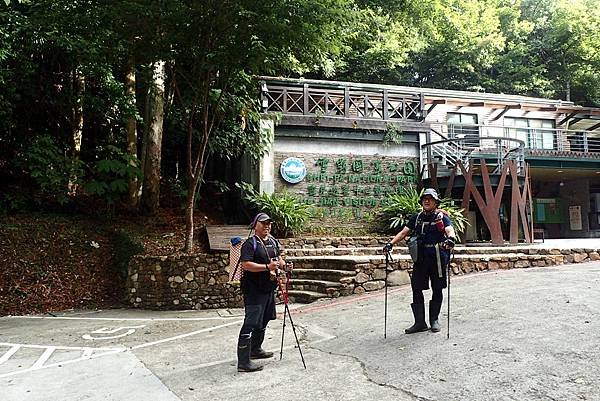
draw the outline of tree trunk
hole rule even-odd
[[[137,123],[135,114],[131,113],[126,122],[127,144],[127,153],[131,159],[130,164],[135,166],[135,161],[137,157]],[[135,109],[136,101],[136,82],[135,65],[132,59],[129,61],[126,77],[126,91],[131,103],[133,109]],[[131,208],[136,208],[138,201],[138,190],[139,182],[137,176],[131,176],[128,181],[128,188],[127,205]]]
[[[151,112],[151,103],[150,99],[152,90],[151,89],[151,84],[148,86],[150,87],[145,93],[143,125],[141,146],[140,159],[140,170],[144,176],[145,171],[147,148],[149,127]],[[143,190],[143,176],[142,180],[139,184],[138,193],[138,202],[140,197],[141,198]]]
[[[189,189],[186,199],[185,223],[186,225],[185,242],[183,251],[186,253],[190,253],[193,251],[194,229],[194,209],[195,195],[196,191],[194,186],[193,190]]]
[[[151,107],[151,115],[148,130],[144,168],[144,175],[142,196],[141,201],[142,211],[147,214],[154,215],[158,210],[159,206],[161,166],[161,150],[163,127],[164,103],[165,78],[166,70],[164,61],[159,61],[154,63],[153,80],[150,103]]]
[[[191,253],[193,249],[194,223],[194,204],[195,196],[198,190],[204,173],[205,163],[205,155],[208,143],[209,134],[206,123],[204,126],[204,134],[202,142],[194,158],[193,155],[193,129],[194,113],[191,112],[188,120],[187,143],[187,173],[186,175],[188,187],[188,193],[186,207],[186,235],[185,239],[184,252]],[[206,122],[208,117],[208,109],[205,108],[202,120]]]
[[[80,157],[84,123],[82,99],[85,89],[85,77],[77,67],[73,71],[73,89],[74,103],[72,115],[72,122],[71,155],[74,167],[77,165]],[[68,185],[68,193],[71,195],[75,195],[77,190],[77,170],[73,169],[70,173]]]
[[[210,84],[207,85],[204,97],[200,102],[201,106],[201,111],[200,120],[202,125],[200,138],[200,142],[197,149],[194,151],[193,141],[194,129],[194,121],[198,103],[194,102],[189,113],[187,123],[186,148],[187,164],[186,169],[187,173],[186,176],[188,187],[188,192],[186,208],[186,235],[184,248],[184,252],[192,252],[193,248],[194,224],[194,202],[195,196],[201,185],[201,181],[205,170],[209,139],[214,126],[218,126],[220,122],[215,123],[217,115],[211,113],[211,109],[215,113],[226,89],[222,90],[218,100],[214,106],[209,106],[209,102]],[[208,78],[205,82],[211,82]]]

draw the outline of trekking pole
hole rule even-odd
[[[447,270],[448,276],[448,294],[447,317],[447,339],[449,339],[450,335],[450,286],[451,278],[450,280],[451,270],[451,263],[453,262],[454,258],[454,250],[452,247],[451,253],[451,257],[448,263],[448,272]]]
[[[284,301],[284,322],[285,318],[286,312],[289,319],[294,335],[304,368],[306,369],[306,365],[305,362],[300,345],[295,327],[288,304],[288,296],[287,289],[284,289],[282,284],[280,275],[277,275],[277,279],[278,285]],[[283,346],[283,331],[282,334],[282,338],[280,354],[280,359],[282,358]],[[287,281],[286,286],[287,288]]]
[[[305,369],[306,369],[306,366],[302,351],[299,342],[294,323],[293,322],[290,310],[289,309],[288,304],[285,304],[285,312],[286,310],[292,327],[296,342],[301,358],[301,360]]]
[[[285,308],[284,310],[283,323],[281,340],[280,353],[280,360],[282,360],[283,350],[284,340],[286,324],[286,318]],[[285,305],[285,300],[284,303]]]
[[[283,325],[282,329],[282,333],[280,351],[280,360],[282,360],[283,350],[286,321],[287,317],[285,311],[285,306],[284,308]],[[286,273],[286,279],[285,294],[285,298],[283,294],[282,293],[282,297],[284,297],[284,306],[287,302],[287,299],[289,287],[289,283],[291,279],[291,268],[288,273],[288,271],[284,269]]]
[[[393,259],[392,258],[389,251],[388,250],[385,254],[386,263],[385,270],[386,271],[385,276],[385,281],[384,285],[385,289],[384,315],[384,338],[386,338],[387,332],[387,308],[388,288],[387,283],[388,279],[389,265],[389,261]]]

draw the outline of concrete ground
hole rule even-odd
[[[279,360],[282,320],[272,321],[267,332],[266,348],[276,352],[276,357],[262,362],[265,370],[254,373],[237,373],[234,347],[243,316],[243,310],[164,312],[132,310],[72,311],[51,315],[0,318],[0,397],[1,401],[49,400],[340,400],[600,400],[600,294],[600,262],[552,267],[509,270],[453,277],[451,284],[450,338],[447,339],[447,290],[442,314],[443,328],[441,333],[426,332],[410,335],[402,331],[412,323],[409,287],[396,287],[387,291],[387,339],[384,335],[385,291],[303,305],[291,305],[291,312],[306,364],[304,370],[289,321],[285,331],[283,358]]]

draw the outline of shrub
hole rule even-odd
[[[64,204],[68,202],[69,180],[75,177],[80,177],[82,172],[82,165],[80,161],[71,158],[65,155],[53,139],[50,136],[44,135],[36,139],[31,146],[27,149],[23,162],[25,168],[39,188],[42,195],[49,200]]]
[[[277,237],[284,238],[290,237],[301,232],[308,221],[310,216],[308,205],[300,201],[286,191],[271,194],[263,193],[257,193],[254,189],[251,184],[245,183],[236,185],[243,190],[243,198],[249,202],[256,210],[267,213],[273,220],[273,232]]]
[[[408,187],[403,194],[394,193],[389,195],[385,200],[379,216],[378,230],[388,233],[396,233],[409,219],[413,215],[422,210],[419,200],[423,191],[418,191],[413,187]],[[463,209],[454,206],[454,201],[449,198],[442,198],[438,208],[445,211],[451,220],[456,232],[457,237],[460,241],[460,236],[464,231],[468,222],[463,213]]]
[[[382,231],[389,232],[399,229],[412,215],[417,213],[421,210],[421,206],[419,202],[420,193],[414,187],[410,186],[401,194],[399,193],[394,193],[390,194],[384,199],[380,214],[379,227]]]
[[[113,247],[115,255],[115,259],[116,267],[121,278],[126,279],[128,272],[128,265],[130,260],[134,255],[142,253],[144,249],[143,245],[138,240],[134,238],[127,232],[121,230],[114,232],[113,241]]]
[[[469,224],[468,221],[464,215],[464,209],[454,206],[454,201],[449,198],[442,198],[439,208],[445,211],[448,215],[451,220],[456,232],[457,241],[460,241],[462,235],[465,231],[467,225]]]
[[[90,194],[95,195],[102,199],[108,206],[112,206],[114,202],[124,194],[128,192],[128,182],[130,178],[137,177],[141,179],[142,174],[139,165],[138,159],[127,154],[117,147],[112,145],[108,145],[103,149],[104,157],[100,160],[91,168],[93,177],[85,184],[85,190]]]
[[[22,189],[13,189],[12,191],[0,194],[0,216],[6,215],[12,212],[24,210],[28,205],[28,200],[25,191]]]

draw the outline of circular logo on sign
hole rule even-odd
[[[307,170],[303,161],[297,158],[293,157],[289,157],[284,160],[281,164],[280,169],[280,173],[283,179],[287,182],[293,184],[297,183],[301,181],[305,178]]]

